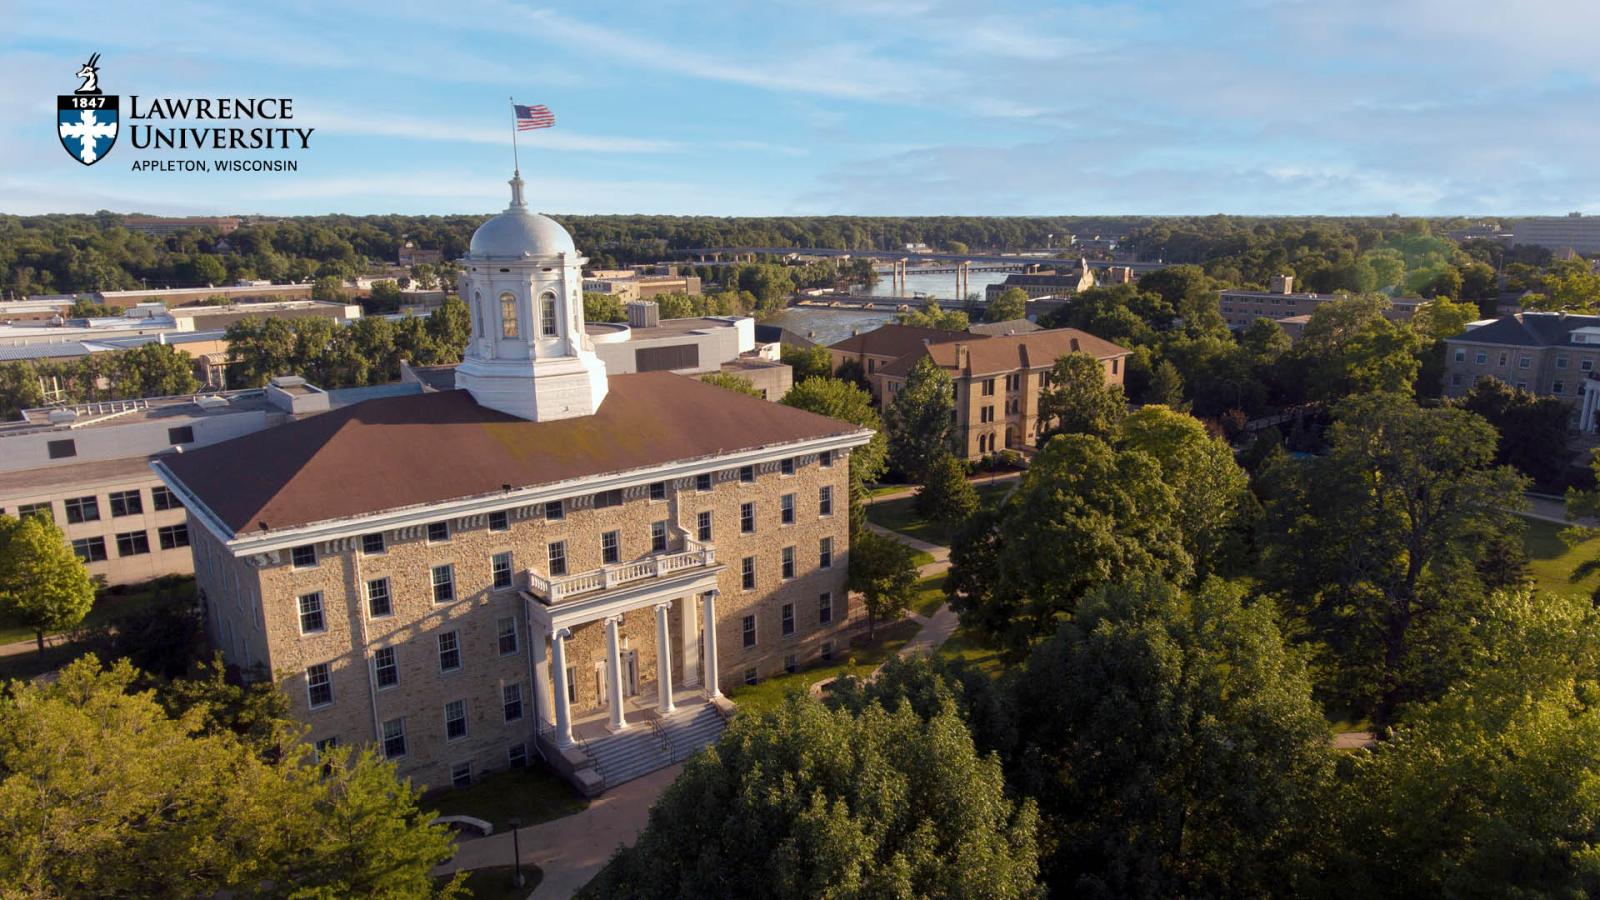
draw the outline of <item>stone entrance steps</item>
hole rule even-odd
[[[632,725],[626,732],[586,741],[584,745],[603,781],[603,789],[609,789],[683,760],[717,740],[726,726],[723,716],[712,703],[706,702],[691,708],[680,707],[671,717],[656,716],[653,710],[633,714]]]

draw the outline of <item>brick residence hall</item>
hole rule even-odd
[[[731,706],[720,692],[840,651],[863,613],[847,606],[848,454],[871,436],[869,430],[664,372],[608,376],[583,328],[581,258],[569,234],[550,218],[529,212],[516,176],[509,209],[479,227],[462,262],[461,296],[469,300],[473,333],[450,389],[373,399],[151,463],[188,511],[196,575],[210,637],[231,664],[278,678],[318,746],[377,745],[406,775],[430,787],[465,783],[540,755],[590,795],[683,758],[716,737]]]

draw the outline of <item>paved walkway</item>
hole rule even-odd
[[[554,900],[571,897],[597,874],[619,846],[632,843],[648,821],[648,812],[662,792],[682,772],[683,764],[676,764],[609,790],[580,813],[520,829],[518,835],[522,863],[540,866],[544,878],[531,896],[535,900]],[[509,831],[460,843],[456,857],[436,870],[436,874],[512,863],[513,839]]]

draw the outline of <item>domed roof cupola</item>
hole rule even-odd
[[[469,255],[480,258],[518,258],[530,256],[545,256],[564,252],[576,254],[576,247],[570,234],[559,224],[545,215],[530,212],[523,195],[524,183],[518,171],[510,182],[512,190],[512,202],[505,211],[489,219],[474,232],[469,245]]]

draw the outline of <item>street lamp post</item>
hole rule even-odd
[[[524,878],[520,863],[520,845],[519,840],[520,818],[512,818],[509,823],[513,838],[514,858],[514,886],[520,888],[524,886]]]

